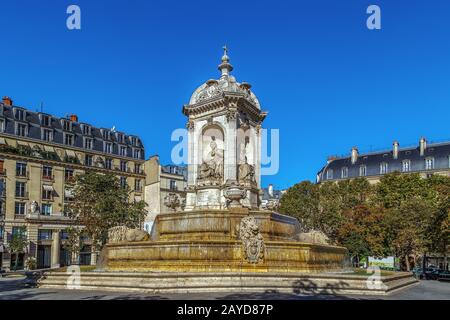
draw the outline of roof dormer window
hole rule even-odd
[[[61,122],[62,120],[62,126],[64,131],[72,131],[72,123],[71,121],[66,119],[62,119]]]
[[[15,119],[19,120],[20,121],[25,121],[25,116],[26,112],[24,110],[16,108],[14,113],[15,115]]]
[[[51,117],[47,115],[40,114],[41,125],[43,126],[50,127],[51,125]]]
[[[88,135],[90,136],[92,131],[91,126],[84,124],[82,125],[83,135]]]
[[[121,133],[116,133],[116,136],[118,143],[124,143],[124,135]]]
[[[110,131],[109,131],[105,129],[101,129],[103,139],[106,140],[110,140],[111,136],[110,138]]]

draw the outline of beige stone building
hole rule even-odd
[[[147,208],[148,214],[145,223],[145,229],[150,232],[156,215],[160,213],[167,213],[181,211],[185,207],[187,179],[187,168],[182,166],[168,165],[164,166],[160,164],[159,156],[152,156],[144,164],[146,178],[145,183],[145,200],[148,206]],[[175,208],[169,208],[167,198],[169,195],[178,198],[178,207],[175,203]]]
[[[38,268],[56,267],[69,264],[71,260],[63,245],[69,235],[65,231],[71,222],[65,213],[65,207],[72,200],[71,187],[75,176],[88,170],[101,173],[115,173],[123,185],[128,184],[133,191],[132,196],[137,200],[143,199],[145,176],[143,168],[144,162],[144,148],[139,137],[124,134],[111,129],[97,128],[89,124],[78,121],[77,116],[73,115],[68,118],[59,118],[48,114],[31,111],[13,104],[12,100],[6,97],[0,103],[0,229],[0,262],[3,269],[9,270],[16,257],[8,250],[8,241],[25,226],[29,244],[25,254],[19,254],[19,267],[23,267],[26,258],[31,256],[36,258]],[[94,264],[96,256],[92,249],[90,239],[84,239],[79,259],[80,264]]]

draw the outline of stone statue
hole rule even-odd
[[[212,135],[210,145],[211,150],[208,154],[207,158],[202,160],[203,161],[199,168],[199,179],[204,179],[219,180],[223,178],[223,167],[222,150],[218,148],[215,136]]]
[[[179,198],[177,194],[175,193],[168,193],[164,198],[164,205],[169,208],[176,212],[177,208],[181,206],[181,203]]]
[[[239,165],[239,169],[238,176],[240,182],[255,182],[255,173],[254,166],[248,164],[247,159],[245,159],[244,163]]]
[[[35,214],[39,213],[39,206],[37,202],[33,200],[31,203],[30,208],[30,212],[31,214]]]
[[[242,241],[244,252],[246,259],[251,263],[257,263],[264,258],[264,243],[263,238],[259,230],[259,227],[256,222],[255,218],[251,216],[243,217],[240,224],[239,235]]]
[[[151,238],[148,233],[142,230],[138,229],[131,229],[125,226],[119,226],[108,229],[108,243],[130,242],[147,241]]]

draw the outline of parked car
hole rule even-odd
[[[450,281],[450,271],[446,270],[448,271],[441,271],[438,275],[437,280],[440,281]]]
[[[441,270],[438,269],[433,267],[429,267],[425,269],[425,271],[424,273],[422,268],[415,268],[412,270],[414,277],[415,277],[422,280],[422,279],[427,280],[435,280],[438,278],[438,274]]]

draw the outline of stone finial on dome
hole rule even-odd
[[[222,62],[218,67],[218,68],[221,72],[222,73],[221,78],[228,77],[229,73],[233,70],[233,66],[229,63],[229,58],[227,54],[228,53],[228,49],[225,45],[223,48],[224,52],[224,54],[222,57]]]

